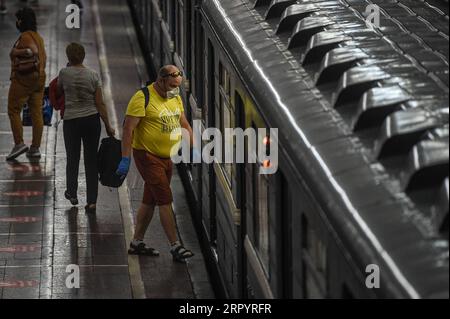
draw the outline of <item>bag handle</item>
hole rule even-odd
[[[141,88],[142,93],[143,92],[145,99],[144,110],[146,110],[150,102],[150,89],[149,91],[148,86],[144,86],[146,87]],[[124,118],[122,125],[123,127],[125,123],[125,119]]]

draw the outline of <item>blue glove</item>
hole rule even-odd
[[[116,171],[116,174],[120,176],[123,180],[125,178],[129,170],[130,164],[130,158],[128,157],[122,157],[121,161],[120,162]]]

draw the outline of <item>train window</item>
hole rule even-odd
[[[166,22],[170,33],[172,38],[173,38],[176,31],[175,28],[175,0],[161,0],[160,2],[160,6],[162,13],[163,18]]]
[[[223,90],[226,96],[229,97],[230,95],[230,75],[227,69],[220,63],[219,72],[220,82],[219,82],[221,87]]]
[[[146,2],[146,18],[145,22],[146,30],[146,35],[147,43],[149,47],[150,50],[152,50],[151,41],[151,21],[150,23],[153,14],[152,11],[152,6],[151,2]]]
[[[138,18],[141,30],[143,28],[144,16],[143,17],[144,13],[143,6],[144,8],[142,1],[139,1],[138,4]]]
[[[159,22],[158,17],[161,13],[162,7],[160,3],[159,8],[156,3],[152,1],[152,15],[151,19],[147,22],[151,25],[152,32],[151,33],[151,51],[150,55],[152,60],[154,61],[154,65],[159,66],[162,64],[161,49],[161,25]]]
[[[232,115],[234,114],[232,107],[230,103],[230,76],[228,71],[221,62],[219,65],[219,90],[220,126],[219,126],[222,133],[223,139],[222,150],[222,168],[225,174],[228,184],[231,190],[235,169],[234,164],[230,163],[225,163],[225,159],[226,149],[232,149],[234,155],[234,139],[229,140],[225,139],[226,135],[225,133],[225,129],[230,128],[234,128],[234,119]],[[226,143],[230,143],[227,146]]]
[[[253,227],[254,233],[253,235],[255,247],[266,274],[267,278],[269,273],[269,200],[269,184],[267,176],[259,173],[259,165],[253,165],[254,184],[254,204]]]
[[[226,163],[225,160],[225,153],[227,149],[232,149],[233,151],[234,146],[233,139],[228,140],[224,139],[223,144],[224,142],[223,155],[223,164],[225,172],[226,178],[227,176],[229,186],[231,187],[233,175],[232,163]],[[224,129],[223,133],[225,133],[225,129],[227,128],[231,128],[233,127],[231,119],[231,110],[229,105],[224,98],[223,100],[222,98],[222,106],[221,106],[223,117],[223,129]],[[225,136],[227,135],[222,135]]]
[[[207,57],[199,67],[198,78],[199,83],[198,90],[200,98],[200,104],[203,108],[202,113],[202,118],[205,123],[209,126],[215,125],[214,120],[209,114],[209,107],[215,104],[215,86],[216,88],[215,63],[214,48],[212,42],[208,39],[205,44],[205,53],[202,53],[202,57],[206,53]],[[201,33],[201,40],[203,45],[205,40],[203,27],[200,27]],[[206,75],[204,79],[202,77],[205,72]],[[207,83],[207,86],[206,86],[202,83]]]
[[[177,1],[176,12],[176,18],[177,16],[176,23],[176,51],[177,51],[182,63],[184,64],[185,52],[185,47],[184,40],[185,42],[184,14],[184,7],[183,0],[179,0]]]
[[[233,125],[231,117],[231,110],[227,100],[221,93],[219,99],[219,105],[216,111],[216,120],[219,124],[219,128],[224,138],[222,140],[222,151],[221,166],[224,173],[230,189],[232,185],[231,181],[234,176],[233,164],[229,163],[225,163],[225,154],[226,148],[225,146],[227,142],[231,144],[227,147],[233,147],[233,138],[229,142],[225,138],[225,128],[233,128]]]
[[[162,16],[165,20],[166,19],[168,10],[168,1],[166,0],[159,0],[159,7],[161,10]]]
[[[212,77],[209,72],[213,73],[214,67],[209,65],[212,60],[213,53],[209,46],[213,46],[208,42],[208,47],[205,47],[204,32],[202,25],[202,18],[198,10],[194,10],[193,17],[194,24],[192,27],[193,31],[192,34],[194,46],[191,46],[192,63],[191,67],[192,85],[192,93],[196,100],[198,109],[199,108],[205,109],[207,104],[203,102],[207,100],[204,96],[204,92],[203,88],[206,83],[203,77],[205,68],[207,70],[208,78]],[[206,113],[203,109],[202,115],[205,122],[206,120]]]
[[[205,63],[209,63],[213,60],[211,56],[213,53],[209,53],[211,45],[208,40],[208,50],[205,49],[204,32],[203,28],[200,24],[199,28],[200,32],[196,37],[196,46],[199,45],[195,57],[195,68],[196,72],[195,85],[195,95],[197,98],[198,104],[200,108],[208,108],[204,106],[209,104],[204,102],[208,100],[206,90],[204,90],[204,78]],[[212,80],[214,77],[214,65],[211,67],[207,67],[208,72],[212,72],[213,73],[207,76]],[[206,113],[204,109],[202,113],[204,122],[206,122]],[[204,61],[204,52],[208,52],[207,61]],[[201,25],[201,17],[199,17],[199,22]],[[211,85],[209,82],[208,84],[210,87]]]
[[[327,256],[326,253],[326,247],[322,239],[317,234],[315,227],[309,221],[304,213],[302,216],[302,236],[303,258],[303,271],[304,293],[306,298],[323,298],[325,295],[326,282],[325,281]]]

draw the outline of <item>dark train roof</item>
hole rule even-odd
[[[280,144],[300,172],[345,245],[359,265],[379,264],[386,296],[419,298],[428,297],[448,297],[448,232],[449,190],[448,166],[449,162],[449,48],[448,2],[407,0],[344,0],[338,1],[300,0],[209,0],[202,3],[204,12],[268,124],[279,129]],[[365,23],[364,13],[369,4],[378,4],[381,10],[380,27],[374,29]]]

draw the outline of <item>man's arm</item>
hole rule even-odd
[[[114,134],[114,130],[111,126],[109,120],[106,107],[104,103],[103,96],[101,88],[97,88],[96,90],[95,97],[95,104],[100,116],[103,121],[105,125],[106,130],[109,136],[115,135]]]
[[[123,129],[122,142],[122,157],[125,157],[130,158],[131,156],[131,151],[132,137],[134,129],[137,127],[141,120],[141,118],[127,115],[125,118],[125,121]]]

